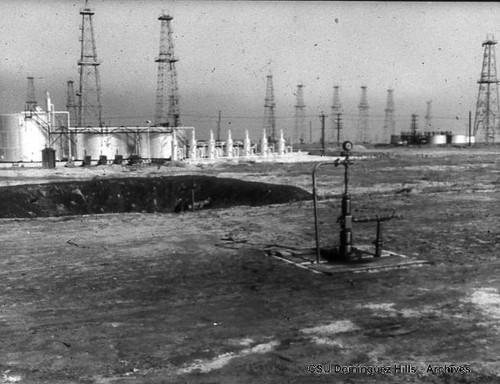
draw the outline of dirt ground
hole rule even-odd
[[[281,254],[307,252],[315,246],[313,207],[311,199],[261,206],[242,205],[177,213],[138,212],[0,219],[0,383],[220,383],[500,383],[500,148],[408,148],[360,150],[351,171],[353,215],[371,215],[396,209],[399,217],[384,224],[385,248],[428,263],[422,266],[357,273],[319,274],[272,256],[281,249]],[[65,168],[59,165],[55,170],[0,168],[0,186],[113,178],[201,175],[296,186],[311,193],[311,172],[315,162],[332,158],[310,157],[299,162],[257,161],[173,165],[160,167],[119,167]],[[327,165],[317,174],[322,244],[333,245],[337,240],[343,170]],[[376,235],[373,222],[354,226],[354,244],[369,245]]]

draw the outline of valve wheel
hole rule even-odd
[[[345,151],[350,151],[353,147],[353,143],[349,141],[344,141],[346,142],[343,142],[342,146]]]

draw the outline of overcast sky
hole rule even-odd
[[[371,129],[382,129],[387,90],[393,87],[398,130],[409,130],[412,112],[419,115],[419,126],[423,128],[427,101],[432,100],[433,125],[438,129],[452,130],[456,133],[465,133],[469,109],[474,113],[483,53],[481,45],[488,33],[500,37],[500,4],[471,2],[336,2],[286,1],[274,2],[252,1],[159,1],[89,0],[96,13],[93,18],[102,86],[105,123],[115,125],[141,125],[154,118],[157,66],[154,60],[159,50],[160,29],[159,14],[166,9],[174,18],[172,23],[177,65],[181,116],[185,126],[195,126],[200,137],[205,138],[216,125],[218,110],[223,112],[223,135],[230,126],[237,138],[247,127],[252,137],[258,138],[263,124],[266,75],[272,71],[275,90],[277,127],[291,133],[297,84],[303,82],[307,117],[318,136],[321,110],[330,115],[334,85],[340,85],[346,130],[356,122],[361,85],[367,85]],[[3,0],[0,4],[0,113],[16,113],[22,109],[26,96],[26,76],[34,75],[38,102],[43,105],[45,91],[49,91],[57,111],[66,109],[66,80],[78,81],[80,9],[85,1],[63,0]]]

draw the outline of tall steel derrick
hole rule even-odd
[[[173,17],[164,13],[157,19],[161,21],[160,48],[158,57],[155,61],[158,65],[157,91],[156,98],[155,126],[163,126],[176,127],[181,125],[180,117],[178,87],[177,80],[177,76],[175,64],[178,60],[174,57],[174,47],[172,33],[171,21]]]
[[[77,126],[83,127],[86,126],[103,126],[102,114],[101,87],[98,67],[102,63],[97,59],[97,55],[92,17],[95,13],[88,5],[88,0],[85,1],[85,8],[79,11],[82,16],[81,33],[80,39],[81,47],[81,56],[78,62],[79,70],[79,89],[77,94],[78,98],[77,113]]]
[[[276,105],[274,96],[273,79],[272,75],[270,73],[267,77],[266,94],[264,108],[264,128],[267,134],[269,143],[276,143],[276,126],[275,109]]]
[[[304,142],[305,126],[305,106],[303,96],[303,89],[304,85],[300,83],[297,87],[296,101],[295,110],[295,123],[293,139],[293,143],[300,143]]]
[[[394,114],[395,110],[393,93],[393,89],[387,89],[387,99],[386,103],[384,123],[383,130],[383,136],[384,136],[382,141],[389,144],[391,135],[395,135],[395,123]]]
[[[369,108],[367,100],[367,86],[361,86],[361,98],[360,103],[358,106],[359,109],[357,133],[357,142],[361,143],[365,143],[370,141],[368,134],[369,126],[368,128],[369,122]]]
[[[69,113],[70,117],[71,126],[75,126],[77,119],[77,105],[75,99],[74,82],[73,80],[69,80],[68,82],[67,80],[67,96],[66,109]]]
[[[427,105],[425,119],[425,125],[424,132],[432,132],[432,100],[428,100],[430,101],[427,101]]]
[[[331,141],[340,142],[341,118],[342,110],[341,100],[340,102],[339,86],[335,85],[334,88],[332,111],[331,119],[332,125],[332,134]]]
[[[30,76],[28,77],[27,78],[27,98],[25,104],[25,111],[35,111],[36,108],[38,104],[36,100],[35,92],[34,77]]]
[[[478,81],[479,87],[474,125],[474,133],[477,142],[493,143],[499,141],[498,136],[500,136],[499,125],[500,121],[499,110],[499,105],[498,82],[496,74],[496,69],[495,46],[498,43],[494,39],[493,35],[488,35],[482,46],[484,47],[483,60],[480,80]]]

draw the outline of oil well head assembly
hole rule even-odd
[[[319,263],[321,258],[331,262],[365,262],[381,257],[383,244],[382,229],[382,223],[395,218],[395,211],[385,215],[381,215],[358,217],[352,216],[351,197],[349,189],[349,167],[354,163],[351,159],[353,144],[349,141],[345,141],[342,145],[343,150],[341,154],[342,159],[339,158],[334,161],[328,162],[320,162],[314,168],[312,173],[315,228],[316,252],[316,263]],[[316,173],[319,168],[327,165],[340,166],[344,166],[344,190],[341,196],[341,213],[336,222],[340,225],[339,239],[338,245],[333,248],[321,248],[320,244],[317,196],[317,191],[316,182],[317,178]],[[366,223],[369,222],[376,222],[376,237],[373,242],[374,250],[368,251],[354,246],[353,237],[353,223]]]

